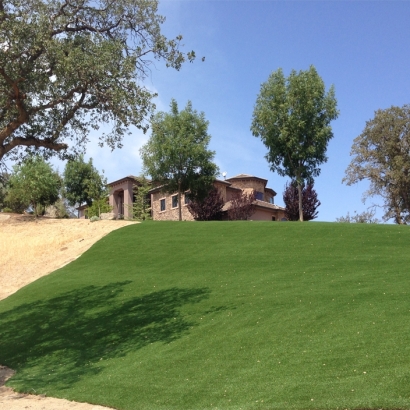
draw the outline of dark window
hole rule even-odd
[[[256,191],[255,193],[255,197],[258,201],[259,200],[263,201],[263,198],[264,196],[262,192]]]
[[[165,211],[166,207],[166,204],[165,199],[161,199],[160,202],[160,209],[161,211]]]
[[[186,205],[190,203],[190,201],[189,194],[185,194],[184,199],[185,206]]]
[[[174,208],[178,207],[178,197],[179,196],[175,195],[173,196],[172,197],[172,208]]]

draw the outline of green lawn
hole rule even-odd
[[[24,288],[0,303],[0,363],[18,371],[7,385],[18,390],[110,406],[119,409],[190,409],[410,409],[410,227],[383,225],[320,223],[212,222],[205,223],[149,222],[113,231],[74,262]]]

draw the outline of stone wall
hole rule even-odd
[[[233,187],[239,188],[243,190],[245,193],[249,193],[253,191],[253,190],[264,193],[265,187],[265,186],[264,182],[253,178],[245,178],[241,179],[238,179],[226,180],[231,183]]]
[[[179,207],[172,208],[172,197],[176,194],[166,194],[160,191],[151,194],[151,202],[152,216],[153,220],[170,220],[179,221]],[[182,220],[189,221],[193,221],[194,219],[192,215],[188,210],[186,205],[184,203],[184,193],[181,197],[182,207]],[[165,211],[161,211],[160,205],[161,199],[165,199],[166,208]]]

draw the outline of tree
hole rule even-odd
[[[87,162],[85,162],[83,156],[81,154],[77,159],[68,161],[64,170],[63,176],[64,184],[64,195],[68,202],[72,206],[85,203],[89,206],[91,206],[94,200],[103,198],[107,196],[107,181],[105,177],[99,173],[97,169],[93,165],[92,158]]]
[[[16,202],[24,203],[25,207],[31,206],[37,218],[38,205],[45,206],[55,203],[59,197],[59,191],[61,187],[61,179],[57,172],[54,171],[52,167],[39,156],[29,157],[21,164],[13,167],[14,172],[11,176],[9,182],[9,188],[6,201],[11,203]]]
[[[313,184],[307,184],[302,187],[302,202],[303,220],[308,221],[317,218],[318,213],[317,209],[321,204],[317,198],[317,194],[313,187]],[[295,221],[299,220],[299,197],[297,185],[293,182],[285,185],[285,190],[283,193],[283,198],[285,205],[285,215],[287,219],[291,221]]]
[[[193,216],[195,220],[201,221],[220,220],[222,217],[222,209],[224,205],[223,199],[220,195],[220,193],[217,188],[213,187],[205,198],[201,200],[191,200],[188,205],[188,210]]]
[[[351,152],[352,159],[347,169],[343,180],[348,186],[367,179],[370,183],[369,190],[364,193],[363,200],[373,196],[379,195],[383,198],[385,213],[382,219],[387,220],[393,218],[397,224],[406,224],[410,222],[410,105],[399,107],[393,106],[384,110],[377,110],[373,119],[367,121],[363,132],[354,140]]]
[[[133,214],[133,218],[141,221],[145,220],[150,219],[151,216],[149,211],[150,207],[150,201],[148,192],[152,188],[151,183],[146,177],[142,175],[136,178],[138,183],[135,187],[134,190]]]
[[[1,210],[6,206],[5,204],[5,200],[7,193],[7,189],[9,178],[10,177],[8,173],[4,172],[0,172],[0,210]]]
[[[170,105],[171,113],[160,112],[153,117],[152,124],[152,134],[148,142],[140,150],[143,163],[143,167],[146,174],[150,175],[152,180],[163,186],[163,191],[171,193],[178,192],[178,204],[181,205],[181,194],[186,191],[190,191],[191,200],[202,200],[208,193],[218,171],[217,167],[212,161],[216,153],[207,149],[211,136],[207,133],[208,123],[205,119],[204,113],[198,113],[193,109],[190,100],[186,105],[185,109],[179,112],[176,100],[172,100]],[[179,205],[179,220],[182,221],[182,209]]]
[[[319,165],[327,161],[326,153],[328,142],[333,136],[330,122],[338,117],[337,105],[333,85],[326,94],[324,83],[314,67],[310,66],[309,70],[297,72],[293,69],[288,78],[285,78],[282,69],[272,72],[267,81],[263,83],[254,108],[251,130],[254,136],[259,137],[268,149],[266,158],[270,164],[270,169],[282,176],[288,176],[297,183],[299,202],[299,220],[303,222],[302,195],[302,186],[305,181],[312,182],[314,178],[320,174]]]
[[[111,124],[112,128],[101,133],[100,145],[106,144],[113,149],[121,146],[121,140],[131,124],[146,132],[148,119],[155,108],[152,99],[157,95],[142,85],[149,72],[154,59],[178,70],[186,60],[193,61],[195,52],[182,53],[179,49],[182,36],[169,40],[160,31],[165,18],[157,13],[158,0],[117,0],[113,1],[97,0],[0,0],[0,162],[6,154],[13,159],[24,154],[21,150],[42,152],[47,156],[57,152],[63,159],[70,153],[69,146],[72,140],[71,152],[77,154],[84,150],[90,129],[98,129],[100,123]]]
[[[243,192],[234,196],[230,202],[230,207],[228,210],[228,216],[229,220],[248,220],[255,212],[255,202],[256,198],[255,191],[252,191],[250,194]]]

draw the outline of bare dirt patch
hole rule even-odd
[[[100,221],[92,223],[88,220],[61,220],[42,218],[35,219],[31,216],[0,214],[0,300],[7,297],[22,287],[74,260],[93,245],[97,241],[110,232],[135,222],[123,221]],[[23,409],[38,410],[102,410],[108,408],[84,403],[78,403],[60,399],[16,393],[3,385],[14,373],[12,370],[0,365],[0,409],[17,410]]]

